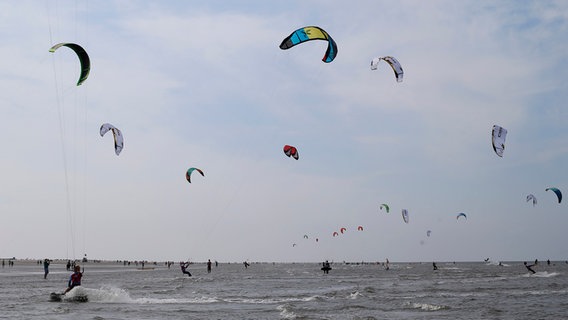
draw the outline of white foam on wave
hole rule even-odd
[[[71,298],[77,295],[87,295],[89,302],[100,303],[114,303],[137,304],[167,304],[190,303],[202,304],[203,303],[211,303],[219,301],[217,298],[211,297],[181,298],[171,298],[163,299],[142,297],[144,298],[132,298],[127,290],[115,287],[106,286],[99,289],[80,287],[76,288],[67,294]]]
[[[536,273],[529,276],[533,277],[540,277],[545,278],[554,277],[559,275],[559,273],[555,272],[548,273],[547,271],[543,271],[541,272],[536,272]]]
[[[407,305],[412,308],[415,309],[419,309],[425,311],[436,311],[441,310],[449,308],[448,307],[440,305],[436,305],[425,303],[415,303],[407,302]]]
[[[280,311],[280,316],[285,319],[295,319],[299,316],[292,311],[290,310],[288,305],[278,305],[276,309],[279,311]]]
[[[349,298],[350,299],[357,299],[357,298],[362,296],[362,294],[357,291],[350,293]]]

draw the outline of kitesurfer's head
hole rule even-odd
[[[75,265],[74,270],[76,272],[80,272],[80,266],[79,265]]]

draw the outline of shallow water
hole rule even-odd
[[[557,262],[549,266],[544,263],[539,264],[534,275],[529,275],[521,262],[509,262],[504,266],[481,263],[438,263],[439,270],[433,272],[431,263],[393,263],[388,271],[376,264],[333,264],[329,274],[324,275],[319,264],[253,264],[246,270],[242,264],[218,264],[209,275],[204,264],[194,264],[189,267],[192,277],[186,277],[175,264],[169,269],[163,265],[151,266],[155,269],[140,270],[133,266],[111,263],[86,263],[83,286],[72,291],[68,295],[85,294],[90,298],[87,303],[49,301],[49,293],[64,291],[69,273],[62,264],[52,264],[47,280],[43,280],[43,268],[35,264],[18,261],[15,266],[0,268],[0,319],[421,319],[568,319],[568,264]]]

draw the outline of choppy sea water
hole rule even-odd
[[[375,264],[354,264],[334,263],[329,274],[323,274],[318,263],[280,264],[254,263],[246,270],[242,264],[229,264],[221,263],[208,274],[204,264],[194,264],[189,267],[192,277],[184,276],[176,264],[169,269],[165,265],[147,266],[155,269],[138,270],[135,266],[124,266],[120,263],[86,263],[82,287],[68,294],[87,294],[89,302],[49,302],[49,293],[64,291],[69,273],[62,264],[52,264],[47,280],[43,280],[43,267],[33,263],[16,262],[15,266],[0,268],[0,319],[422,319],[568,319],[568,266],[565,262],[541,263],[535,268],[536,274],[529,274],[521,262],[507,262],[504,266],[488,263],[438,263],[438,271],[433,271],[431,263],[392,263],[389,270]]]

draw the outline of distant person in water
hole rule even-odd
[[[44,270],[44,279],[46,279],[49,272],[49,266],[51,261],[50,260],[46,258],[46,260],[45,258],[43,262]]]
[[[433,262],[433,270],[438,270],[438,268],[435,262]]]
[[[210,273],[211,273],[212,261],[211,263],[210,259],[208,259],[207,266],[207,272]]]
[[[531,268],[537,264],[528,265],[526,261],[525,260],[524,265],[532,274],[533,274],[537,273]]]
[[[326,261],[322,263],[322,268],[320,269],[324,271],[324,274],[329,274],[329,270],[331,270],[331,268],[330,264],[328,260],[326,260]]]
[[[186,270],[189,265],[189,262],[183,263],[185,262],[180,262],[180,267],[182,271],[183,274],[187,274],[190,278],[192,276],[190,272]]]
[[[247,266],[250,266],[250,264],[246,261],[244,262],[243,263],[245,267],[245,269],[249,267]]]
[[[70,278],[68,282],[68,286],[64,293],[62,294],[65,294],[71,290],[75,287],[81,285],[81,281],[83,273],[79,271],[81,270],[79,265],[75,265],[74,269],[74,273],[70,276]]]

